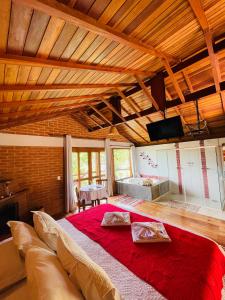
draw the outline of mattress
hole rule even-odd
[[[104,269],[114,284],[118,289],[120,293],[124,300],[160,300],[165,299],[162,295],[151,286],[145,282],[135,275],[107,252],[98,244],[82,233],[78,230],[69,222],[65,219],[58,220],[58,222],[69,235],[85,250],[89,257]]]

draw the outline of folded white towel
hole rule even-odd
[[[113,226],[130,225],[130,213],[128,212],[106,212],[104,215],[101,225],[102,226]]]
[[[133,242],[138,243],[143,243],[162,242],[170,242],[171,240],[165,229],[164,225],[162,223],[156,222],[135,222],[131,224]]]

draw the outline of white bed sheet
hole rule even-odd
[[[148,284],[142,280],[133,273],[117,260],[107,252],[97,243],[92,240],[87,236],[78,230],[69,222],[65,219],[58,220],[58,222],[69,235],[81,246],[92,259],[94,261],[104,269],[114,284],[118,289],[120,293],[124,300],[160,300],[165,299],[161,294]]]

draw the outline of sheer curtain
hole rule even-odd
[[[65,164],[65,209],[67,213],[75,210],[76,208],[77,199],[74,187],[73,179],[72,174],[72,140],[70,135],[66,135],[65,138],[64,148],[64,152],[65,160],[64,158]]]
[[[106,161],[106,165],[107,183],[108,195],[111,196],[113,195],[113,188],[112,171],[112,150],[110,146],[110,139],[105,139],[105,147]]]
[[[136,150],[135,146],[131,146],[130,150],[131,152],[131,157],[132,171],[133,177],[138,177],[137,164],[136,154]]]

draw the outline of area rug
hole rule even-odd
[[[193,212],[197,213],[199,211],[200,207],[200,206],[188,203],[181,202],[179,201],[172,200],[168,200],[166,201],[157,201],[157,203],[167,206],[171,207],[172,208],[177,208],[182,209]]]
[[[118,202],[115,204],[120,204],[134,207],[144,202],[145,200],[140,199],[131,197],[127,195],[118,195],[110,198],[115,202]]]

